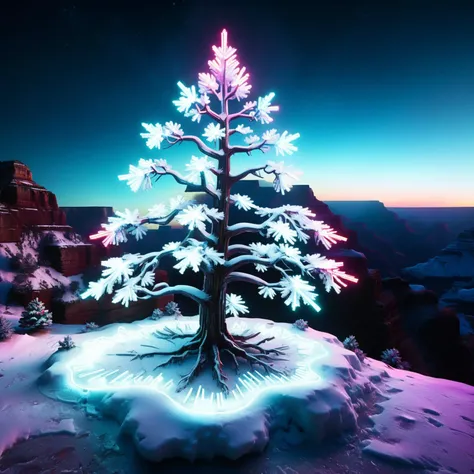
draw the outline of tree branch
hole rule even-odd
[[[257,150],[261,150],[266,144],[266,140],[262,140],[262,141],[258,143],[253,145],[243,146],[230,146],[229,148],[229,152],[230,156],[231,156],[237,153],[246,153],[250,154],[253,151]]]
[[[139,225],[150,224],[163,225],[167,225],[180,213],[181,209],[176,209],[166,216],[159,218],[145,217],[141,219]],[[136,227],[136,225],[130,224],[123,229],[128,232],[131,229]]]
[[[151,165],[154,172],[158,179],[162,176],[169,175],[173,177],[177,183],[187,186],[192,187],[196,186],[196,184],[189,181],[185,179],[177,172],[173,170],[163,167],[163,172],[157,170],[155,165]],[[214,198],[217,198],[217,196],[211,189],[207,187],[205,176],[202,171],[200,175],[201,177],[201,183],[200,187],[201,187],[200,191],[204,192]]]
[[[220,115],[213,111],[209,106],[210,105],[206,105],[205,104],[204,109],[199,109],[197,105],[198,111],[201,115],[207,114],[211,117],[216,121],[220,123],[224,122]]]
[[[262,286],[267,286],[271,287],[274,286],[278,286],[279,284],[278,282],[274,283],[269,283],[261,278],[257,276],[248,273],[240,272],[232,272],[227,275],[226,279],[226,283],[237,282],[245,282]]]
[[[234,237],[243,233],[250,232],[257,233],[262,231],[266,229],[269,223],[275,221],[280,215],[276,214],[269,218],[260,224],[246,223],[247,222],[235,224],[227,227],[228,237],[230,239]]]
[[[268,267],[272,266],[285,258],[281,255],[272,259],[263,257],[259,257],[254,255],[240,255],[242,256],[235,257],[225,262],[224,266],[233,272],[236,269],[244,265],[250,264],[261,265]]]
[[[207,302],[211,298],[208,294],[203,291],[189,285],[176,285],[174,286],[168,286],[159,290],[149,290],[149,289],[140,287],[140,288],[136,290],[144,293],[148,296],[140,297],[138,298],[143,299],[148,299],[152,297],[158,297],[177,294],[182,295],[194,300],[200,304]],[[159,283],[158,285],[163,285],[163,283]]]
[[[234,176],[230,176],[231,184],[233,184],[240,181],[249,175],[255,175],[258,177],[260,177],[256,174],[258,171],[262,171],[266,172],[265,169],[266,169],[268,165],[264,165],[259,167],[249,169],[239,174]]]
[[[229,256],[236,253],[243,252],[250,252],[250,250],[251,250],[249,246],[241,244],[232,244],[234,245],[229,245],[227,255]]]
[[[254,115],[250,115],[249,113],[245,113],[250,110],[252,109],[248,109],[244,108],[239,112],[234,114],[230,114],[228,117],[229,123],[233,120],[240,118],[245,118],[251,120],[249,121],[254,121],[255,119]]]
[[[210,157],[215,159],[219,159],[224,156],[224,152],[221,150],[214,150],[206,145],[199,137],[191,135],[186,135],[180,136],[174,135],[171,138],[175,139],[172,141],[168,140],[171,146],[175,145],[175,144],[187,141],[195,143],[199,150],[203,153]]]

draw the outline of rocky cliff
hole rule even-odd
[[[140,302],[127,309],[105,300],[100,304],[85,302],[79,298],[79,293],[84,289],[84,274],[89,279],[100,276],[100,261],[109,256],[116,255],[121,251],[117,247],[105,248],[101,245],[85,242],[66,219],[66,212],[58,207],[56,196],[33,180],[32,173],[26,165],[18,161],[0,162],[0,304],[18,304],[25,305],[35,297],[39,297],[49,309],[53,309],[53,317],[58,322],[84,322],[88,320],[105,321],[129,320],[148,316],[155,307],[166,304],[166,300]],[[157,274],[157,282],[166,279],[166,274],[162,272]],[[98,216],[105,222],[108,209]],[[94,215],[88,210],[87,215]]]

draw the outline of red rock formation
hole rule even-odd
[[[26,231],[40,237],[35,242],[39,242],[51,232],[51,242],[39,244],[35,251],[43,261],[47,260],[50,267],[67,277],[97,270],[101,261],[112,256],[119,256],[123,251],[118,247],[105,247],[100,243],[94,244],[82,242],[80,238],[75,237],[76,231],[66,223],[66,213],[58,207],[56,196],[33,180],[31,171],[26,165],[18,161],[0,162],[0,243],[20,243]],[[92,300],[75,300],[70,303],[55,299],[55,289],[51,288],[34,289],[30,288],[23,288],[13,285],[7,297],[8,302],[25,305],[35,297],[39,297],[45,304],[47,308],[53,310],[54,322],[73,323],[82,323],[93,320],[102,324],[110,322],[139,319],[149,316],[154,308],[161,307],[174,298],[164,298],[139,301],[126,308],[112,303],[109,296],[99,302]],[[156,275],[156,281],[167,281],[166,271]]]
[[[33,180],[31,171],[27,166],[18,161],[0,162],[0,233],[0,242],[19,242],[23,231],[26,230],[43,232],[48,231],[73,232],[73,228],[66,224],[66,214],[58,206],[56,196],[50,191],[39,185]],[[53,268],[66,276],[80,274],[91,265],[96,265],[100,263],[100,256],[91,244],[78,243],[73,246],[64,246],[52,245],[45,248],[46,256],[50,261]]]
[[[4,211],[10,215],[9,225],[20,229],[26,226],[45,225],[66,225],[65,213],[59,209],[55,195],[33,181],[31,172],[27,166],[18,161],[7,161],[5,162],[0,162],[0,201],[4,206]],[[11,242],[11,236],[7,237],[6,233],[0,231],[0,242]]]

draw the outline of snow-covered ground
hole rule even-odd
[[[289,384],[264,381],[251,383],[252,378],[243,378],[242,395],[233,399],[248,406],[240,410],[220,403],[220,413],[210,413],[210,395],[213,381],[204,376],[196,380],[195,388],[206,386],[206,392],[195,401],[192,394],[184,401],[187,391],[177,395],[162,389],[172,377],[173,370],[180,374],[186,372],[186,364],[162,371],[162,381],[157,370],[140,374],[140,370],[150,371],[159,361],[158,357],[131,362],[131,357],[105,356],[84,359],[83,350],[112,353],[132,347],[142,350],[132,338],[135,332],[144,336],[161,323],[148,320],[127,325],[114,325],[89,333],[81,334],[82,327],[54,325],[51,331],[33,335],[14,335],[12,339],[0,344],[0,454],[0,472],[57,472],[52,468],[80,472],[148,472],[149,466],[136,459],[129,449],[130,443],[121,444],[121,433],[131,437],[139,453],[150,459],[160,459],[175,455],[191,458],[219,455],[235,458],[246,452],[265,452],[229,469],[219,460],[193,467],[193,472],[276,472],[280,473],[309,472],[399,472],[392,465],[401,465],[405,473],[413,469],[449,473],[472,473],[474,464],[474,387],[391,368],[380,362],[368,358],[363,364],[333,336],[308,329],[303,332],[284,324],[239,318],[248,327],[268,327],[289,346],[287,367],[304,359],[309,368]],[[99,369],[120,370],[119,364],[131,372],[138,386],[120,387],[120,380],[110,383],[121,373],[88,375],[78,367],[78,356],[84,364],[95,364]],[[52,356],[66,334],[71,334],[78,348]],[[18,320],[19,310],[0,308],[0,312],[13,321]],[[228,367],[229,384],[234,389],[238,381]],[[331,440],[335,435],[339,445],[320,444],[323,438]],[[152,387],[143,388],[147,375],[153,376]],[[122,326],[130,337],[116,338]],[[15,463],[29,470],[15,471]],[[294,446],[306,440],[306,447]],[[171,319],[164,324],[177,324]],[[216,401],[212,406],[219,412]]]

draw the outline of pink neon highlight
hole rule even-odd
[[[89,239],[94,240],[105,238],[109,235],[109,232],[105,231],[100,231],[96,234],[89,235]],[[108,246],[109,244],[108,242],[104,241],[103,244],[104,246]]]

